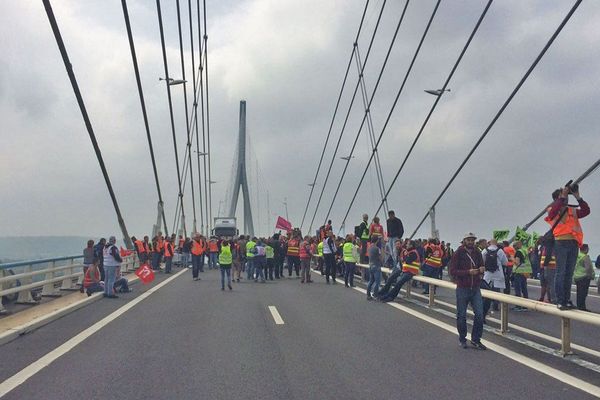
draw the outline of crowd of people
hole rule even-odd
[[[197,233],[190,238],[172,236],[164,238],[160,233],[150,241],[148,235],[141,240],[131,237],[140,262],[149,264],[156,271],[161,271],[160,266],[164,262],[164,273],[170,274],[173,264],[192,268],[192,280],[199,281],[206,262],[209,269],[220,269],[220,290],[233,290],[232,283],[244,279],[260,283],[286,278],[298,278],[303,285],[313,283],[311,270],[316,269],[324,278],[326,283],[336,285],[339,278],[347,288],[354,287],[354,276],[359,274],[367,284],[367,300],[385,302],[394,301],[403,286],[418,275],[442,280],[445,268],[452,281],[456,283],[457,323],[460,345],[465,348],[467,331],[466,314],[469,303],[474,311],[474,325],[470,343],[477,348],[486,349],[480,341],[486,317],[493,305],[496,310],[497,304],[481,296],[480,288],[508,294],[529,298],[528,278],[539,278],[541,287],[540,301],[556,304],[560,310],[575,308],[587,312],[586,299],[594,273],[588,245],[583,242],[583,235],[579,221],[590,213],[589,207],[579,194],[578,188],[566,187],[554,192],[546,220],[551,226],[549,233],[530,245],[517,240],[512,242],[478,238],[472,233],[465,234],[458,248],[454,251],[451,245],[435,238],[414,240],[405,238],[402,222],[393,211],[389,211],[385,230],[377,216],[370,222],[367,214],[351,234],[341,237],[335,235],[330,221],[319,229],[316,235],[303,235],[299,229],[266,237],[241,236],[234,238],[205,237]],[[84,250],[85,276],[83,288],[89,294],[103,289],[105,297],[114,298],[117,290],[130,291],[118,268],[121,261],[113,236],[107,242],[103,239],[95,246],[92,240]],[[387,266],[392,270],[382,287],[382,266]],[[576,306],[571,301],[571,282],[577,284]],[[576,206],[568,205],[568,194],[574,195],[578,202]],[[423,294],[436,289],[425,283]],[[515,311],[526,311],[526,307],[514,306]],[[359,262],[369,268],[356,268]],[[600,269],[600,255],[595,266]]]

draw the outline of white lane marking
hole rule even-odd
[[[268,306],[269,309],[276,324],[279,325],[283,325],[284,323],[284,322],[276,307],[274,306]]]
[[[488,341],[486,341],[486,346],[491,350],[510,359],[560,381],[577,389],[584,391],[597,397],[600,397],[600,387],[594,385],[539,362],[519,354],[509,349]],[[390,302],[386,304],[436,326],[458,336],[458,333],[455,326],[446,323],[394,302]],[[366,290],[355,286],[354,290],[366,294]]]
[[[99,321],[70,339],[66,342],[15,374],[0,384],[0,399],[8,393],[16,388],[66,353],[95,333],[126,312],[183,273],[188,271],[184,269],[155,286]]]

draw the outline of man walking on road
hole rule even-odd
[[[485,271],[484,263],[480,252],[475,246],[476,235],[468,233],[464,236],[463,243],[455,252],[450,262],[449,272],[454,279],[457,285],[456,291],[457,309],[457,327],[459,335],[459,341],[462,348],[468,348],[466,340],[467,330],[467,326],[466,317],[468,304],[471,303],[474,315],[473,329],[471,335],[471,344],[482,351],[488,349],[480,342],[483,331],[483,303],[480,288],[481,278]]]

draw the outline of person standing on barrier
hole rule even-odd
[[[373,299],[378,297],[379,293],[381,278],[381,269],[383,265],[383,257],[382,253],[380,249],[377,245],[379,238],[375,236],[371,238],[371,245],[369,248],[368,256],[369,258],[369,280],[367,288],[367,300],[371,301]],[[373,296],[370,295],[373,293]]]
[[[503,250],[498,247],[496,239],[491,239],[488,246],[482,253],[482,257],[484,261],[485,270],[483,278],[490,288],[488,289],[498,293],[505,288],[505,280],[503,271],[503,267],[508,263],[508,259]],[[485,319],[493,303],[495,312],[499,310],[498,302],[487,298],[483,300],[483,320],[485,324]]]
[[[114,285],[116,278],[116,270],[120,267],[122,260],[118,249],[115,245],[117,239],[113,236],[111,236],[108,243],[105,246],[103,251],[104,265],[106,277],[105,284],[104,293],[104,297],[111,298],[115,298],[119,297],[114,294]]]
[[[392,257],[393,263],[393,267],[395,267],[397,262],[398,254],[396,251],[396,241],[400,240],[404,234],[404,230],[403,225],[401,220],[395,216],[395,212],[389,209],[388,213],[387,226],[387,230],[388,240],[386,249],[388,254]]]
[[[408,243],[402,266],[402,268],[392,273],[379,295],[379,301],[384,302],[390,302],[395,300],[404,284],[412,280],[413,276],[418,275],[421,267],[421,259],[416,247],[416,242],[411,239]],[[390,286],[394,285],[393,288]]]
[[[578,250],[583,244],[583,232],[579,220],[590,214],[590,209],[588,204],[584,201],[580,195],[578,185],[568,185],[563,188],[553,193],[553,198],[558,194],[556,200],[552,203],[548,209],[548,214],[545,219],[553,228],[552,232],[555,240],[554,250],[557,266],[555,280],[555,291],[558,309],[561,310],[575,308],[570,299],[573,274],[577,260]],[[572,206],[568,204],[568,197],[571,193],[578,201],[578,206]]]
[[[332,231],[327,231],[327,236],[324,240],[323,249],[323,254],[325,267],[325,271],[326,283],[329,284],[330,282],[330,276],[333,284],[336,284],[336,271],[335,256],[337,249],[335,243],[334,235]]]
[[[467,330],[467,326],[466,317],[468,304],[470,303],[474,314],[473,327],[471,335],[471,344],[476,348],[482,350],[488,349],[481,342],[483,330],[483,304],[480,287],[481,282],[481,278],[485,271],[485,267],[481,253],[475,246],[475,242],[476,236],[472,233],[468,233],[464,235],[463,244],[455,252],[450,262],[449,271],[457,286],[456,291],[457,317],[457,328],[459,335],[459,343],[462,348],[468,348],[466,340]]]
[[[578,256],[573,278],[577,288],[577,309],[584,311],[589,311],[586,306],[586,299],[588,294],[590,283],[595,277],[595,273],[593,267],[589,254],[589,247],[587,244],[583,244]]]

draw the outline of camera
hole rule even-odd
[[[573,194],[578,192],[579,188],[578,184],[573,184],[569,186],[569,194]]]

